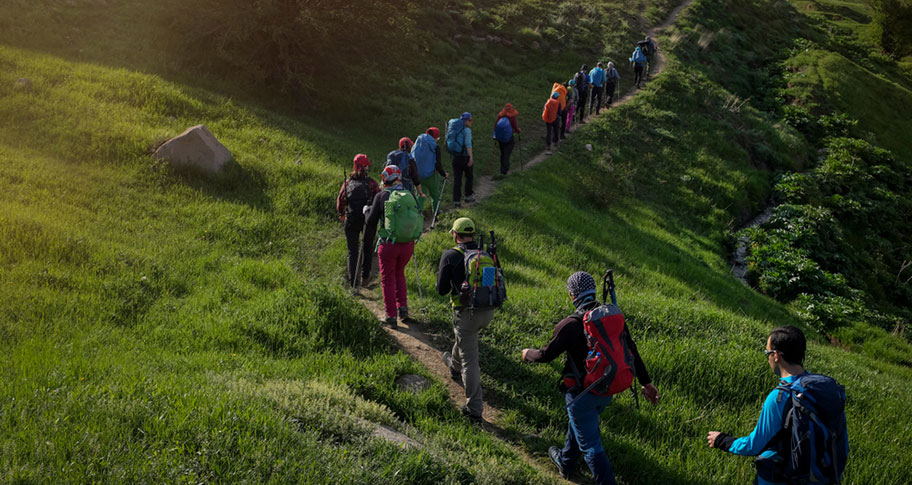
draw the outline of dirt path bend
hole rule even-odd
[[[400,325],[395,329],[384,327],[404,352],[424,366],[446,386],[451,400],[458,407],[466,401],[463,387],[450,379],[449,372],[442,360],[442,352],[448,349],[452,342],[452,336],[445,342],[435,342],[434,338],[422,329],[422,322],[408,325]],[[378,282],[379,276],[371,287],[362,289],[355,295],[379,320],[385,319],[385,314]],[[486,400],[484,409],[482,427],[504,440],[507,434],[498,426],[502,412]],[[476,179],[475,192],[476,200],[473,204],[485,199],[494,193],[496,182],[490,175]],[[693,0],[685,0],[682,4],[675,8],[663,23],[649,30],[647,35],[654,37],[658,36],[677,19],[683,9],[689,5]],[[560,479],[552,467],[544,466],[548,460],[538,461],[518,448],[517,451],[529,465],[550,476]],[[650,78],[660,74],[666,65],[665,55],[659,49],[650,68]],[[524,163],[524,170],[528,170],[548,159],[551,155],[543,151]],[[636,95],[636,89],[631,89],[619,99],[614,106],[626,103]],[[375,261],[374,274],[378,274],[378,269]],[[596,115],[590,115],[586,120],[590,120]]]

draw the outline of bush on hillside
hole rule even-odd
[[[912,55],[912,0],[866,0],[875,12],[874,23],[878,31],[882,48],[891,55],[898,57]]]

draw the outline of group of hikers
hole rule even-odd
[[[616,395],[629,388],[636,399],[635,381],[646,400],[656,406],[660,399],[617,302],[611,270],[602,279],[602,301],[597,300],[597,283],[591,274],[582,271],[571,274],[565,287],[574,311],[556,325],[550,341],[540,349],[522,349],[521,361],[547,363],[563,355],[566,360],[557,387],[564,394],[569,424],[564,447],[551,446],[548,454],[562,476],[569,479],[582,456],[598,484],[616,484],[611,464],[602,444],[599,416]],[[374,252],[378,255],[384,312],[382,323],[392,328],[416,322],[409,316],[405,271],[424,228],[423,210],[433,211],[431,227],[436,224],[441,195],[450,176],[441,164],[441,130],[432,126],[414,140],[401,137],[397,149],[389,152],[378,183],[369,176],[371,162],[364,153],[354,156],[352,173],[345,179],[337,197],[337,210],[344,225],[348,249],[347,279],[352,288],[369,284]],[[706,437],[708,446],[741,455],[759,456],[755,483],[839,483],[848,453],[844,388],[831,378],[806,372],[803,366],[806,344],[802,330],[789,325],[771,331],[763,351],[780,384],[767,397],[754,431],[740,439],[712,430]],[[493,319],[496,311],[507,300],[506,281],[497,253],[495,235],[491,230],[488,246],[472,218],[460,217],[450,227],[453,245],[442,250],[435,288],[440,296],[449,296],[453,312],[454,345],[441,355],[452,379],[463,387],[466,399],[460,411],[472,420],[482,420],[484,408],[478,345],[479,334]],[[605,107],[612,104],[620,77],[613,63],[599,63],[590,71],[585,64],[567,83],[555,83],[542,116],[547,126],[547,149],[566,136],[579,112],[579,122],[584,122],[586,108],[598,114],[605,98]],[[443,144],[452,157],[454,207],[473,200],[472,114],[466,112],[448,121]],[[501,174],[507,174],[515,140],[520,131],[513,106],[506,103],[496,120],[493,133],[501,152]],[[637,85],[641,84],[649,55],[657,50],[649,37],[638,44],[629,61],[634,64]]]

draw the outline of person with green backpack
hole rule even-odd
[[[399,168],[393,164],[384,168],[381,174],[383,190],[376,195],[366,217],[366,225],[371,226],[379,225],[378,255],[382,290],[386,318],[384,323],[393,328],[398,327],[397,318],[405,323],[411,321],[408,314],[407,291],[405,276],[405,269],[414,252],[415,241],[420,238],[423,228],[423,219],[419,209],[416,196],[402,185],[402,177]]]
[[[496,244],[491,231],[491,242],[486,252],[482,244],[475,241],[476,229],[472,219],[463,217],[454,221],[451,231],[456,246],[443,252],[439,264],[436,288],[440,296],[449,294],[454,313],[454,327],[455,341],[451,352],[443,353],[443,360],[453,380],[463,385],[467,402],[460,408],[463,414],[474,420],[482,419],[483,408],[478,345],[478,333],[492,321],[495,311],[506,299],[505,281],[496,254]]]

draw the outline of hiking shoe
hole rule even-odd
[[[460,409],[461,414],[469,419],[474,422],[483,422],[483,416],[474,414],[468,409],[467,405],[463,405]]]
[[[467,203],[470,203],[475,201],[475,199],[473,195],[466,195],[463,200]]]
[[[398,309],[398,313],[399,321],[403,323],[412,323],[415,321],[414,320],[410,318],[408,312],[408,308],[406,307],[401,307]]]
[[[563,479],[569,479],[569,474],[563,465],[562,461],[561,450],[556,446],[551,446],[548,451],[551,459],[558,469],[559,473]]]
[[[384,324],[390,327],[391,328],[398,328],[398,324],[397,319],[396,317],[388,317],[384,320]]]

